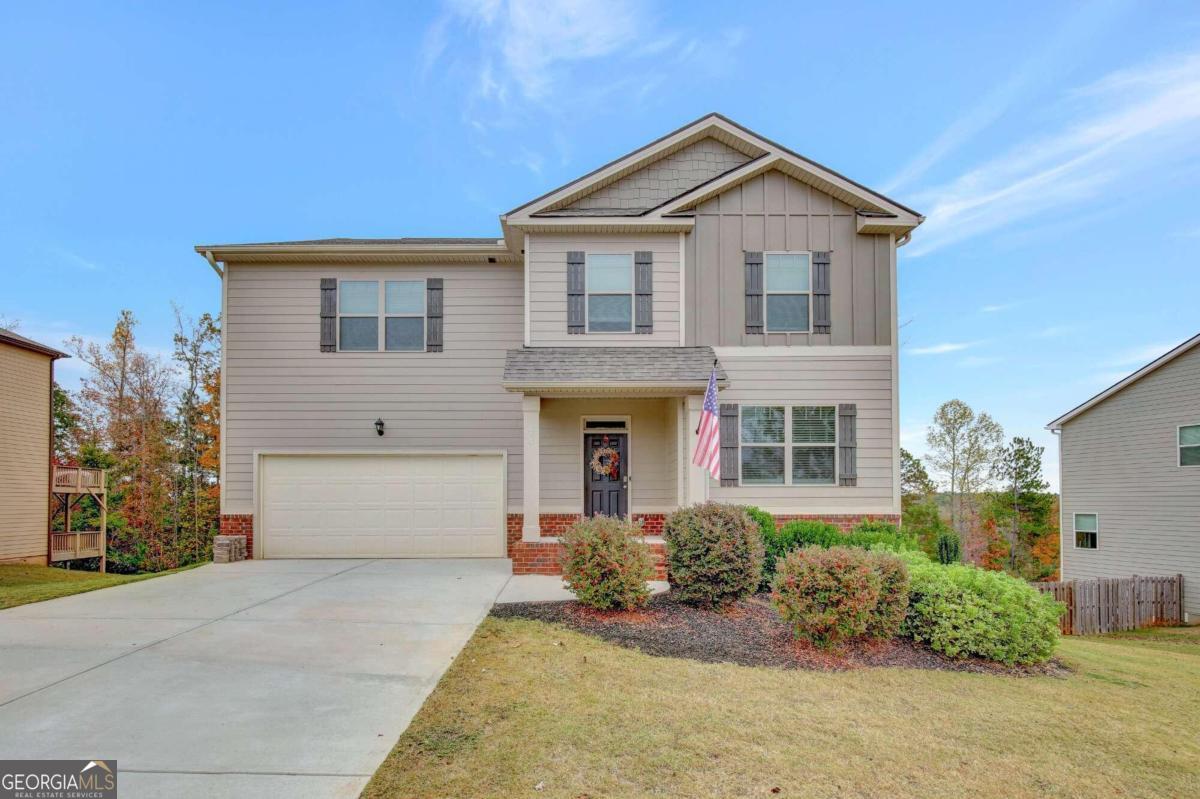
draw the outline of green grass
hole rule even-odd
[[[74,571],[36,565],[9,564],[0,566],[0,609],[31,603],[153,578],[183,570],[179,569],[164,572],[132,575],[102,574],[96,572]]]
[[[551,625],[532,621],[487,619],[453,665],[366,788],[366,797],[608,797],[612,796],[729,797],[1151,797],[1199,795],[1200,784],[1200,628],[1161,630],[1115,636],[1063,639],[1058,655],[1078,671],[1070,677],[1005,677],[953,672],[874,668],[841,673],[773,670],[652,657]]]

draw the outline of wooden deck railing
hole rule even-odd
[[[104,493],[105,489],[105,475],[104,470],[81,467],[55,466],[53,471],[52,490],[57,492],[70,493],[91,493],[95,494]]]
[[[84,531],[66,532],[56,531],[51,533],[51,561],[58,561],[92,557],[101,557],[104,553],[104,533],[100,531]]]
[[[1122,631],[1157,625],[1178,624],[1182,622],[1183,579],[1182,575],[1152,577],[1134,576],[1127,578],[1100,578],[1059,582],[1032,583],[1035,588],[1066,604],[1067,609],[1060,621],[1060,628],[1063,634],[1086,635]]]

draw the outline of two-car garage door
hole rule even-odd
[[[505,552],[504,519],[505,464],[501,454],[424,453],[413,454],[355,455],[261,455],[259,482],[261,493],[260,556],[267,558],[342,557],[504,557]]]

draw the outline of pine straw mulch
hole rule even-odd
[[[494,606],[491,615],[498,618],[518,618],[560,624],[580,632],[651,655],[776,668],[839,671],[868,667],[889,667],[944,670],[1015,676],[1067,676],[1073,672],[1056,658],[1037,666],[1009,666],[977,658],[951,659],[905,637],[886,641],[864,640],[847,642],[827,651],[794,639],[790,629],[778,616],[765,595],[759,594],[719,611],[701,610],[673,600],[669,593],[653,596],[645,608],[634,611],[596,611],[573,601],[513,603]]]

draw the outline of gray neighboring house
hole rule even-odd
[[[1063,579],[1183,574],[1185,622],[1200,621],[1200,338],[1199,334],[1049,424],[1048,428],[1059,435],[1061,486],[1061,562]]]
[[[517,573],[557,573],[558,534],[584,514],[628,515],[658,537],[667,512],[706,499],[755,504],[783,518],[823,518],[847,528],[864,517],[900,518],[896,253],[923,219],[918,213],[719,115],[712,113],[499,217],[500,235],[480,238],[330,239],[195,247],[222,280],[222,531],[249,536],[252,557],[510,557]],[[705,387],[714,364],[719,371],[722,439],[720,479],[692,465]]]

